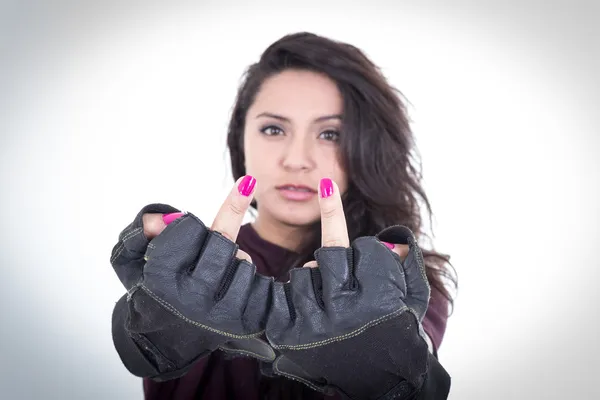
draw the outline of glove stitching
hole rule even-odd
[[[422,257],[422,253],[418,245],[414,239],[411,242],[412,245],[412,249],[414,253],[421,276],[424,280],[427,287],[430,288],[430,287],[426,274],[425,270],[424,261]]]
[[[299,345],[278,345],[272,344],[275,349],[290,349],[294,350],[308,349],[322,346],[333,342],[345,340],[363,333],[367,329],[378,324],[395,317],[399,315],[408,310],[413,310],[407,306],[403,306],[403,307],[393,312],[378,318],[367,323],[361,327],[349,333],[324,340],[322,341]]]
[[[267,361],[271,361],[273,357],[269,357],[269,358],[263,356],[248,350],[235,350],[225,349],[219,345],[219,349],[224,352],[229,353],[234,353],[232,354],[239,353],[248,355],[253,356],[261,360]]]
[[[243,335],[234,334],[219,330],[211,327],[192,320],[183,315],[183,314],[174,307],[164,300],[160,298],[144,285],[140,283],[140,287],[151,297],[169,311],[183,320],[191,324],[210,331],[221,335],[236,339],[245,339],[258,337],[264,333],[264,330],[254,333]]]
[[[134,237],[138,234],[143,231],[143,228],[137,228],[132,231],[124,235],[122,239],[120,244],[115,251],[115,254],[111,258],[110,263],[111,261],[111,264],[120,256],[125,247],[125,242],[130,239]]]
[[[137,284],[128,290],[127,291],[127,302],[130,302],[132,298],[134,293],[140,288],[140,284]]]
[[[124,243],[120,243],[118,247],[115,250],[112,257],[111,256],[110,263],[113,264],[116,260],[121,254],[124,249],[125,248]]]
[[[135,229],[134,226],[135,226],[134,223],[131,223],[125,227],[119,234],[118,239],[118,241],[121,241],[123,237],[127,235],[130,232]]]
[[[143,231],[143,229],[142,227],[138,227],[130,232],[122,238],[122,242],[124,242],[135,236],[141,232]]]
[[[417,263],[420,274],[424,282],[428,292],[432,291],[425,271],[424,260],[423,260],[421,251],[417,243],[413,240],[409,240],[409,245],[415,259]],[[427,310],[428,304],[424,310],[422,315],[414,309],[415,308],[410,307],[411,310],[420,322],[424,316]],[[407,285],[407,297],[412,297],[415,293],[412,289],[411,291],[412,285]],[[404,263],[401,263],[402,267],[404,267]],[[427,303],[429,300],[427,298]]]

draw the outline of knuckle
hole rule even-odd
[[[164,227],[164,223],[162,221],[159,214],[144,214],[142,218],[142,223],[143,231],[145,236],[150,239],[154,237],[159,235],[162,231]]]
[[[229,204],[229,209],[233,214],[238,215],[243,215],[244,213],[244,208],[239,205],[233,202]]]
[[[337,214],[337,212],[336,208],[332,208],[328,209],[324,209],[322,212],[322,218],[325,219],[330,219],[334,218]]]
[[[145,230],[146,230],[150,227],[152,219],[152,214],[149,214],[147,213],[142,216],[142,225],[144,229]]]

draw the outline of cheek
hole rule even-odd
[[[324,148],[320,151],[318,162],[320,173],[323,177],[327,176],[335,180],[341,190],[343,191],[347,185],[347,180],[345,171],[342,166],[340,158],[338,154],[338,150],[334,148]]]
[[[245,161],[246,173],[254,175],[260,170],[260,163],[261,159],[257,156],[260,154],[260,149],[257,148],[257,141],[253,140],[247,136],[249,135],[245,133],[244,146],[244,157]]]
[[[343,193],[345,192],[348,186],[347,176],[344,170],[338,164],[338,169],[336,170],[335,177],[336,183],[338,184],[339,190]]]
[[[252,175],[257,181],[257,186],[255,194],[255,198],[258,200],[262,192],[271,185],[273,171],[275,171],[274,164],[274,151],[268,151],[260,140],[250,140],[253,138],[248,138],[251,139],[244,142],[244,148],[245,168],[246,174]]]

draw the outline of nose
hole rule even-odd
[[[295,137],[285,145],[281,161],[283,168],[290,171],[307,170],[314,168],[314,161],[311,155],[310,145],[307,141],[300,137]]]

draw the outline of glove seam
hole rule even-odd
[[[428,279],[426,273],[426,268],[421,248],[420,247],[414,238],[413,239],[410,244],[412,245],[412,249],[415,254],[415,256],[419,270],[424,281],[427,287],[430,289],[430,287]]]
[[[138,234],[143,231],[143,228],[137,228],[132,231],[123,236],[124,237],[120,240],[120,244],[115,251],[114,255],[110,258],[110,263],[113,264],[116,260],[122,253],[125,248],[125,242],[130,239],[134,237]]]
[[[137,227],[126,234],[122,237],[121,241],[124,242],[128,240],[132,237],[138,234],[143,231],[143,227]]]
[[[283,357],[280,357],[275,360],[273,364],[273,368],[276,373],[280,375],[285,376],[293,380],[303,383],[308,386],[312,389],[322,393],[324,393],[324,388],[316,386],[316,385],[309,381],[295,375],[287,373],[282,371],[278,368],[278,364],[282,358]]]
[[[135,332],[129,332],[129,334],[139,348],[146,354],[150,353],[155,361],[156,362],[152,362],[157,371],[160,371],[160,373],[166,373],[174,371],[178,368],[176,364],[162,353],[145,335]],[[158,362],[163,361],[166,366],[166,370],[161,371]]]
[[[280,345],[272,344],[275,349],[308,349],[322,346],[333,342],[345,340],[362,334],[365,330],[393,318],[398,316],[406,311],[416,312],[407,306],[403,306],[403,307],[393,312],[378,318],[369,322],[349,333],[331,338],[322,341],[299,345]]]
[[[140,283],[140,286],[150,297],[156,301],[162,306],[169,311],[186,322],[196,326],[221,335],[232,338],[237,339],[243,339],[254,338],[261,335],[266,331],[262,330],[255,333],[251,333],[246,335],[242,335],[234,334],[216,329],[193,320],[185,316],[173,306],[164,300],[160,298],[144,285]]]
[[[258,359],[260,360],[267,361],[271,361],[271,358],[267,358],[256,353],[246,350],[236,350],[224,349],[223,347],[219,346],[218,348],[222,351],[226,353],[235,354],[240,354],[253,356]]]

